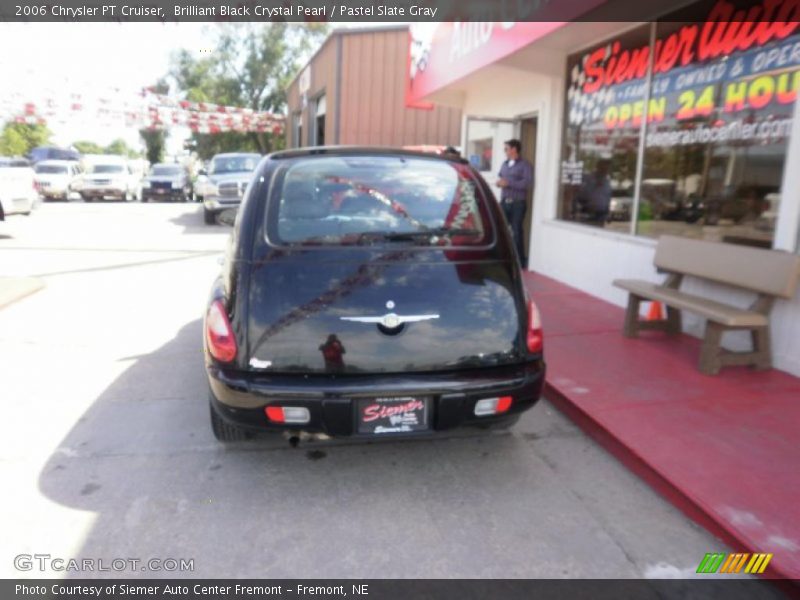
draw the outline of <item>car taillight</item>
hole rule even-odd
[[[526,339],[528,351],[532,353],[540,353],[543,349],[543,334],[540,314],[538,308],[532,300],[528,300],[528,326]]]
[[[265,410],[266,415],[269,420],[276,423],[303,424],[310,422],[310,411],[304,407],[276,406],[267,406]]]
[[[235,338],[228,318],[223,305],[219,300],[212,302],[206,318],[206,334],[209,351],[214,358],[222,362],[232,362],[236,356],[237,350]]]
[[[500,397],[488,398],[482,399],[477,401],[474,408],[474,414],[477,416],[483,416],[500,414],[508,411],[511,406],[513,399],[511,396],[502,396]]]

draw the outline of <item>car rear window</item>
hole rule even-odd
[[[177,166],[172,166],[168,165],[164,166],[156,165],[151,169],[151,175],[158,176],[178,176],[181,172],[181,167]]]
[[[66,166],[56,165],[44,165],[40,164],[35,167],[35,172],[38,174],[66,174],[68,171]]]
[[[91,167],[90,172],[96,174],[104,174],[123,173],[125,170],[122,165],[106,165],[98,164]]]
[[[227,173],[250,172],[256,168],[260,160],[260,155],[232,155],[230,156],[218,156],[213,159],[210,166],[209,173],[218,175]]]
[[[398,243],[427,246],[464,246],[485,245],[491,241],[492,233],[485,201],[469,166],[439,160],[402,156],[326,156],[295,160],[285,173],[280,188],[272,197],[278,208],[271,210],[270,237],[285,245],[365,245]]]

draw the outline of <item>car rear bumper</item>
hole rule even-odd
[[[462,426],[482,425],[505,420],[529,409],[539,400],[545,376],[545,363],[539,360],[520,365],[469,370],[452,373],[322,377],[286,376],[256,376],[252,374],[221,369],[215,365],[207,365],[213,408],[220,417],[232,424],[252,430],[273,431],[301,431],[335,436],[390,437],[398,434],[358,434],[356,403],[359,399],[383,397],[426,397],[430,403],[429,429],[411,435],[425,435]],[[311,418],[307,424],[275,424],[267,419],[265,409],[269,406],[307,407]],[[508,411],[495,415],[475,416],[474,411],[477,400],[510,395],[513,399]]]
[[[155,201],[162,200],[168,200],[172,201],[182,199],[185,197],[184,190],[180,189],[172,189],[160,191],[157,189],[143,189],[142,194],[142,198],[144,201],[155,200]]]
[[[124,198],[126,193],[125,190],[114,188],[91,188],[84,187],[79,191],[83,197],[100,198],[112,197],[115,198]]]

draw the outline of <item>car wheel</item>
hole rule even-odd
[[[92,201],[92,198],[89,196],[82,194],[81,193],[81,197],[83,201],[87,203]]]
[[[215,213],[204,208],[204,220],[205,224],[210,225],[216,224],[216,217]]]
[[[230,424],[219,416],[210,404],[210,415],[212,432],[217,440],[223,442],[234,442],[247,440],[252,438],[252,434],[245,430]]]

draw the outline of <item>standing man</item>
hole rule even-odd
[[[529,191],[533,185],[533,167],[528,161],[520,157],[521,147],[520,140],[512,139],[505,142],[504,149],[507,160],[503,164],[499,172],[499,178],[496,184],[501,190],[501,205],[511,229],[515,245],[522,263],[526,262],[523,237],[523,227],[527,206],[527,199]]]

